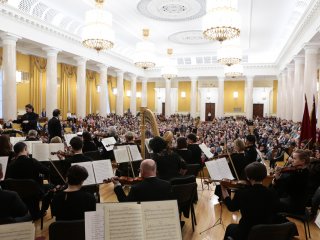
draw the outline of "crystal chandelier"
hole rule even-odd
[[[8,2],[8,0],[0,0],[0,4],[4,4]]]
[[[243,65],[239,64],[234,64],[236,65],[229,66],[225,66],[224,71],[226,77],[230,77],[234,78],[236,77],[243,76]]]
[[[149,41],[148,42],[149,33],[149,29],[143,29],[143,41],[137,43],[136,46],[136,52],[134,58],[134,62],[135,66],[145,69],[154,67],[156,65],[155,62],[154,48],[154,44]]]
[[[237,0],[207,0],[207,14],[203,18],[202,26],[203,30],[204,37],[210,40],[216,40],[221,42],[230,39],[240,36],[240,31],[241,19],[239,14],[237,10]]]
[[[103,9],[104,0],[95,0],[95,8],[87,11],[85,15],[85,24],[82,30],[82,42],[84,46],[94,49],[98,51],[104,50],[112,48],[114,44],[115,36],[114,32],[112,28],[112,14],[105,11]]]
[[[173,53],[173,49],[168,49],[167,52],[168,56],[167,63],[162,69],[161,72],[161,76],[166,79],[170,80],[176,77],[177,77],[178,73],[177,69],[175,65],[175,63],[171,56],[172,56]]]
[[[218,49],[217,54],[217,61],[221,64],[229,66],[233,65],[238,64],[241,62],[242,58],[242,50],[240,47],[240,43],[239,38],[235,39],[229,40],[223,42],[220,49]]]

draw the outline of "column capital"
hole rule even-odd
[[[142,81],[140,82],[147,82],[148,80],[148,78],[146,77],[140,77],[138,78]]]
[[[224,82],[225,80],[225,76],[217,76],[219,82]]]
[[[50,56],[57,56],[57,54],[62,50],[60,50],[56,48],[49,47],[45,47],[41,49],[46,52],[47,57]]]
[[[137,75],[133,73],[128,73],[128,77],[132,80],[136,80],[137,79]]]
[[[87,59],[83,57],[78,56],[73,58],[76,62],[77,66],[85,65],[87,60]]]
[[[317,54],[318,52],[318,50],[320,46],[318,43],[306,43],[304,46],[305,54]]]
[[[302,55],[295,55],[293,59],[295,64],[304,64],[305,62],[305,57]]]
[[[124,71],[122,70],[115,70],[115,71],[117,75],[118,78],[119,76],[123,77],[124,73]]]
[[[8,33],[1,33],[0,36],[1,39],[3,44],[10,45],[15,45],[18,40],[18,39],[22,39],[16,35]]]
[[[251,76],[246,76],[246,81],[249,82],[253,82],[255,76],[251,75],[253,76],[249,75]]]
[[[198,78],[199,77],[190,77],[191,82],[197,82]]]
[[[295,64],[288,64],[287,67],[287,72],[293,72],[295,68],[294,65]]]
[[[109,67],[110,66],[103,64],[97,64],[97,65],[99,68],[100,72],[107,72]]]

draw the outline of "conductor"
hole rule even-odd
[[[24,133],[28,133],[30,129],[31,130],[37,130],[37,123],[39,116],[38,114],[34,113],[34,109],[32,105],[31,104],[27,104],[25,107],[26,113],[19,119],[12,122],[16,123],[20,123],[21,125],[22,130]]]

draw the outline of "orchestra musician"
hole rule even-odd
[[[247,135],[246,138],[245,145],[246,143],[245,155],[247,162],[250,163],[255,162],[257,158],[257,153],[255,143],[256,139],[254,135]]]
[[[193,133],[191,133],[187,135],[187,139],[188,147],[187,147],[191,152],[192,154],[193,164],[200,164],[201,167],[203,165],[202,162],[201,156],[202,152],[199,146],[199,144],[197,144],[197,138],[195,134]]]
[[[22,130],[24,133],[28,133],[30,129],[31,130],[37,130],[37,122],[39,118],[39,115],[34,112],[34,109],[32,105],[31,104],[27,104],[25,107],[26,113],[19,119],[12,122],[16,123],[20,123],[21,125]]]
[[[132,186],[128,195],[126,196],[119,181],[118,182],[118,177],[114,177],[112,180],[114,184],[114,190],[117,196],[119,202],[134,202],[149,201],[153,201],[168,200],[172,198],[171,184],[164,180],[159,179],[156,175],[157,171],[157,166],[154,160],[150,159],[146,159],[141,162],[140,169],[140,173],[143,181]]]
[[[55,109],[52,114],[53,116],[48,122],[48,127],[49,141],[50,143],[51,139],[57,136],[61,138],[62,140],[62,128],[60,120],[60,116],[61,112],[59,109]]]
[[[258,162],[253,162],[246,166],[245,173],[251,185],[249,187],[236,191],[233,199],[231,199],[227,190],[223,185],[221,186],[222,196],[227,207],[231,212],[240,210],[241,214],[241,218],[238,224],[229,224],[226,230],[224,239],[226,240],[230,237],[234,240],[245,240],[247,237],[252,227],[259,224],[269,224],[273,223],[277,211],[278,201],[276,194],[269,189],[263,186],[262,183],[263,179],[267,176],[267,170],[265,166]]]

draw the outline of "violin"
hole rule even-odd
[[[117,179],[117,182],[118,180],[121,184],[126,185],[133,185],[142,181],[143,181],[143,178],[141,177],[134,177],[122,176]],[[102,181],[104,182],[102,183],[108,183],[112,182],[112,179],[107,179]]]
[[[205,184],[209,184],[213,182],[219,182],[221,185],[222,186],[228,189],[233,190],[242,189],[246,187],[251,185],[249,181],[245,180],[234,180],[224,179],[222,180],[209,180],[205,181]]]
[[[74,155],[74,153],[69,151],[58,151],[56,152],[51,152],[51,155],[60,155],[64,157],[70,157]]]

